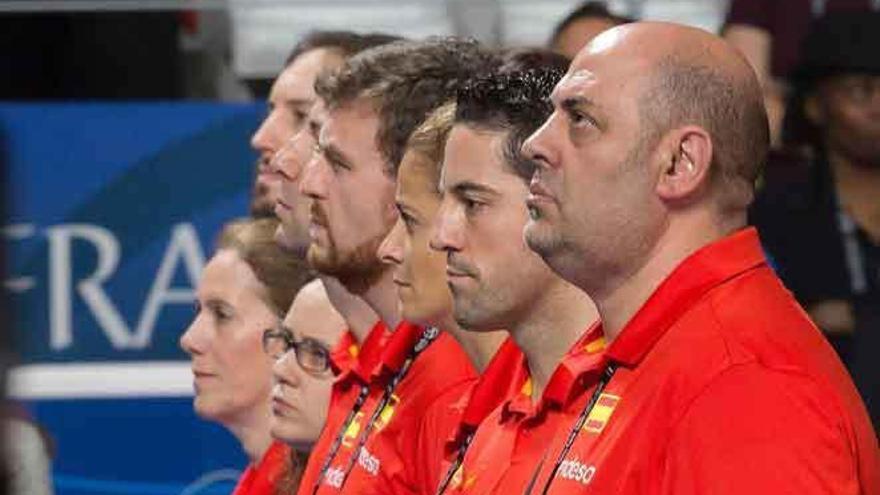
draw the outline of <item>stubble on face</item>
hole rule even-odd
[[[347,253],[343,252],[338,247],[331,231],[327,229],[328,246],[321,246],[313,242],[309,245],[307,253],[307,260],[312,267],[322,274],[334,277],[350,292],[357,295],[363,293],[378,281],[389,267],[380,261],[376,254],[380,245],[386,236],[385,232],[366,240]],[[311,209],[313,221],[326,227],[328,223],[326,214],[317,203],[313,203]]]
[[[279,194],[280,185],[270,183],[259,176],[260,161],[259,160],[254,164],[255,175],[256,175],[251,193],[251,202],[249,206],[250,215],[255,218],[272,218],[276,216],[274,210],[277,198]]]

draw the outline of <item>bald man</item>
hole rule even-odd
[[[582,410],[560,429],[536,468],[524,493],[705,494],[747,493],[880,494],[880,461],[877,440],[859,396],[837,356],[766,263],[756,231],[746,227],[746,209],[753,197],[753,185],[768,146],[767,120],[757,79],[746,61],[719,38],[699,30],[671,24],[639,23],[614,28],[598,36],[579,53],[552,95],[554,113],[523,147],[539,165],[530,185],[530,220],[525,229],[526,242],[559,274],[588,293],[598,306],[607,343],[602,361],[581,378]]]

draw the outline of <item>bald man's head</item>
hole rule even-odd
[[[575,60],[571,66],[576,66],[581,56],[602,51],[614,52],[615,57],[634,57],[645,71],[642,75],[643,86],[638,97],[640,118],[645,146],[654,146],[667,131],[687,125],[703,127],[711,136],[713,149],[710,176],[719,193],[720,204],[726,209],[742,210],[752,201],[755,182],[765,161],[769,143],[769,128],[759,83],[750,65],[737,51],[722,39],[700,29],[674,24],[644,22],[617,27],[597,37]]]
[[[746,208],[753,197],[754,182],[768,146],[768,127],[758,82],[748,63],[721,39],[703,31],[679,25],[656,23],[637,23],[614,27],[593,39],[573,60],[568,71],[553,91],[554,114],[525,143],[523,152],[539,166],[531,181],[530,220],[525,229],[526,240],[559,274],[594,295],[626,279],[669,239],[687,239],[678,245],[694,245],[742,227],[746,221]]]

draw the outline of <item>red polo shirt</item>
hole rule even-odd
[[[243,473],[232,495],[275,495],[276,484],[282,477],[286,461],[290,453],[289,447],[285,443],[274,441],[257,465],[250,465]]]
[[[331,353],[331,365],[337,376],[332,389],[330,402],[324,427],[311,452],[297,493],[310,495],[327,455],[339,429],[347,417],[360,392],[361,384],[366,383],[381,359],[382,351],[390,335],[384,323],[379,321],[372,328],[362,345],[358,346],[353,336],[349,332],[344,336]]]
[[[556,473],[548,493],[631,494],[880,494],[880,460],[877,439],[860,398],[835,353],[767,265],[755,229],[745,229],[697,251],[674,270],[624,328],[607,351],[607,358],[619,367]],[[541,494],[570,428],[560,428],[531,493]],[[596,380],[583,393],[588,396]]]
[[[590,376],[601,371],[603,362],[604,339],[599,325],[595,324],[588,329],[563,358],[551,377],[538,404],[533,402],[527,363],[524,357],[520,357],[520,364],[512,370],[511,383],[515,391],[481,423],[460,469],[444,494],[469,493],[514,495],[522,493],[536,467],[540,463],[559,425],[572,423],[584,404],[571,392],[580,389],[579,385],[584,376]]]
[[[456,387],[437,399],[426,412],[419,436],[419,447],[416,453],[415,465],[417,470],[417,480],[421,493],[428,495],[434,495],[440,482],[456,459],[467,437],[475,432],[485,418],[516,390],[512,390],[512,379],[521,373],[519,369],[523,362],[523,354],[511,338],[507,338],[494,355],[483,372],[477,379],[463,383],[461,387]]]
[[[417,439],[424,411],[438,396],[468,380],[473,380],[476,375],[467,357],[452,337],[442,332],[416,359],[396,387],[389,403],[383,408],[347,478],[341,486],[345,471],[356,449],[358,438],[377,408],[388,382],[402,367],[424,331],[422,327],[403,322],[397,327],[382,350],[379,362],[369,377],[370,393],[360,412],[346,431],[342,444],[321,483],[318,493],[385,494],[408,494],[417,492],[415,471],[413,461],[417,447]],[[300,489],[301,493],[311,493],[311,484],[306,490]],[[340,429],[336,426],[333,437]]]

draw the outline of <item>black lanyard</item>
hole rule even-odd
[[[361,451],[367,440],[374,424],[390,401],[396,387],[409,371],[413,363],[420,353],[429,347],[432,342],[439,336],[440,332],[436,327],[426,327],[423,332],[418,342],[414,345],[402,366],[389,380],[386,385],[381,398],[369,420],[360,434],[355,448],[347,463],[340,486],[340,488],[344,485],[359,456]],[[313,485],[312,494],[316,494],[342,444],[345,434],[369,395],[369,385],[363,385],[358,396],[341,429],[337,435],[325,459],[318,477]]]
[[[362,385],[357,398],[345,420],[342,427],[334,440],[322,465],[321,469],[312,489],[312,495],[316,494],[328,471],[332,462],[341,446],[346,432],[365,402],[369,394],[369,385]]]
[[[456,457],[440,483],[436,492],[436,495],[442,495],[452,480],[456,472],[462,464],[467,451],[475,435],[475,431],[470,431],[463,440],[457,451]]]
[[[541,492],[542,495],[546,495],[563,461],[568,454],[580,431],[583,427],[589,415],[597,403],[601,395],[613,376],[617,368],[613,363],[609,363],[605,368],[593,394],[570,431],[565,443]],[[531,481],[527,487],[523,495],[531,495],[533,487],[540,473],[543,461],[539,465]]]

